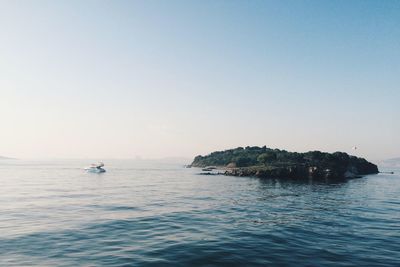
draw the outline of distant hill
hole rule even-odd
[[[297,179],[304,178],[351,178],[369,174],[379,173],[376,165],[371,163],[364,159],[349,155],[343,152],[328,153],[317,151],[312,151],[304,153],[290,152],[283,150],[269,148],[265,147],[240,147],[223,151],[217,151],[205,156],[199,156],[195,157],[191,165],[194,167],[202,167],[211,166],[222,167],[226,169],[225,175],[242,176],[252,176],[270,178],[293,178]]]
[[[16,159],[14,158],[6,157],[4,156],[0,156],[0,160],[5,160]]]
[[[391,167],[400,168],[400,157],[396,158],[388,159],[387,160],[381,161],[379,165],[383,166],[384,167]]]

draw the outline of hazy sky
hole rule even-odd
[[[83,157],[110,158],[191,156],[239,146],[258,145],[297,151],[317,150],[350,152],[354,144],[359,147],[357,155],[378,159],[400,156],[400,1],[160,1],[12,1],[0,1],[0,155],[24,158],[70,158]]]

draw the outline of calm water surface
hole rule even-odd
[[[19,160],[13,161],[0,161],[0,266],[400,266],[400,175],[373,175],[343,183],[314,183],[310,181],[296,182],[220,176],[200,176],[197,169],[186,169],[180,164],[150,161],[106,161],[108,172],[103,174],[88,174],[81,169],[91,161],[67,161],[31,162]]]

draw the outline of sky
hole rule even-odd
[[[311,150],[342,151],[375,160],[400,156],[400,1],[160,1],[27,1],[0,1],[0,155],[21,158],[135,158],[192,157],[217,150],[256,145],[302,152]]]

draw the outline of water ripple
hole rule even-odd
[[[114,170],[101,176],[88,175],[70,163],[52,165],[28,163],[26,169],[20,161],[17,166],[2,166],[0,174],[3,179],[3,192],[0,196],[1,203],[7,203],[0,210],[0,263],[5,266],[400,266],[400,184],[391,175],[378,175],[336,184],[270,180],[262,180],[251,178],[216,176],[197,176],[195,171],[172,166],[124,166],[127,162],[118,163]]]

